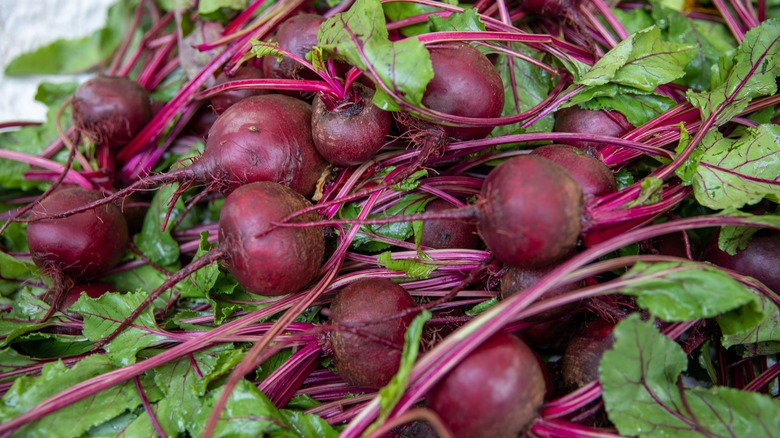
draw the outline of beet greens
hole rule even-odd
[[[641,436],[648,433],[761,436],[779,429],[780,289],[777,283],[780,183],[780,96],[780,20],[767,1],[716,0],[709,9],[659,2],[479,1],[469,6],[427,0],[326,2],[252,0],[247,2],[121,2],[100,35],[109,51],[84,50],[95,76],[81,85],[43,83],[36,98],[50,107],[47,122],[0,121],[0,295],[0,436],[92,436],[120,430],[132,436],[405,436],[427,430],[440,436]],[[14,61],[6,73],[50,73],[60,56],[81,57],[60,42]]]

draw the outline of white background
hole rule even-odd
[[[4,76],[5,66],[16,56],[61,38],[72,38],[88,35],[102,26],[105,21],[107,8],[117,0],[0,0],[0,122],[15,120],[45,121],[45,106],[33,100],[37,86],[40,81],[64,82],[76,79],[83,81],[90,75],[70,76],[44,76],[10,77]]]

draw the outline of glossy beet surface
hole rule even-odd
[[[543,402],[545,391],[545,379],[538,360],[534,352],[514,335],[499,333],[489,339],[465,358],[430,391],[426,398],[426,405],[438,414],[456,438],[515,438],[531,424]]]
[[[580,233],[583,195],[578,183],[560,166],[544,158],[528,155],[512,157],[491,171],[485,181],[481,193],[478,228],[484,242],[498,260],[510,266],[527,267],[536,267],[550,264],[570,253],[574,249]]]
[[[290,18],[280,25],[276,34],[273,39],[282,48],[287,50],[305,60],[305,56],[317,42],[317,35],[319,27],[326,19],[322,16],[314,14],[300,14]],[[279,61],[273,56],[265,56],[262,65],[265,76],[269,78],[296,79],[315,79],[316,75],[312,72],[307,71],[301,64],[287,57]]]
[[[241,286],[251,293],[266,296],[277,296],[297,292],[313,280],[318,273],[324,254],[324,231],[318,227],[292,228],[278,228],[265,235],[271,223],[310,205],[306,199],[287,187],[271,182],[257,182],[241,186],[228,196],[221,211],[219,223],[219,236],[221,244],[226,252],[225,265]],[[299,217],[299,221],[309,221],[317,219],[314,213]]]
[[[128,230],[126,221],[120,210],[113,204],[106,204],[99,207],[61,219],[46,219],[30,223],[27,230],[27,240],[33,261],[41,268],[58,270],[72,278],[87,279],[98,277],[117,264],[122,258],[127,248],[128,240]],[[55,191],[32,209],[33,218],[59,213],[100,200],[104,196],[96,191],[74,187]]]
[[[311,105],[289,96],[270,94],[246,98],[233,105],[218,118],[210,130],[204,152],[196,164],[201,172],[219,182],[229,192],[243,184],[260,181],[271,181],[285,185],[306,196],[311,196],[327,164],[314,148],[311,133]]]
[[[594,134],[613,137],[621,137],[627,133],[632,127],[622,114],[614,111],[598,110],[586,110],[575,106],[556,111],[555,115],[554,132],[564,132],[573,133]],[[597,149],[608,145],[599,142],[579,141],[572,140],[561,142],[586,150]]]
[[[452,115],[479,118],[490,118],[500,116],[504,105],[504,88],[500,76],[488,58],[475,48],[467,44],[453,43],[429,47],[434,76],[427,86],[422,102],[427,107],[437,111]],[[457,139],[465,140],[486,137],[494,127],[449,127],[444,127],[446,134]]]
[[[398,370],[406,330],[414,315],[379,322],[379,321],[415,306],[415,302],[404,288],[387,279],[372,278],[355,282],[341,290],[333,299],[330,309],[331,318],[334,323],[358,329],[361,333],[353,333],[338,327],[330,333],[330,342],[333,353],[335,366],[340,376],[351,385],[364,388],[379,388],[388,383]],[[370,339],[362,333],[368,334],[382,339],[385,343]]]
[[[339,166],[355,166],[372,159],[383,145],[392,125],[392,118],[391,114],[376,107],[372,102],[374,91],[360,83],[354,83],[351,90],[359,99],[353,103],[345,103],[329,110],[319,95],[313,100],[312,134],[315,146],[319,153],[328,161]]]
[[[91,79],[79,86],[74,95],[72,106],[74,124],[95,143],[113,148],[127,144],[149,121],[152,116],[152,111],[148,92],[136,82],[125,77],[100,76]]]
[[[746,248],[732,256],[718,248],[716,243],[711,244],[703,256],[704,260],[708,261],[725,268],[733,270],[741,274],[753,277],[760,281],[775,292],[780,294],[780,274],[778,270],[780,266],[780,232],[775,231],[763,230],[754,235]]]

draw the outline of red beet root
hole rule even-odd
[[[272,91],[261,89],[254,90],[250,89],[241,90],[230,90],[219,93],[211,98],[211,105],[213,109],[217,114],[221,114],[231,106],[242,99],[252,96],[268,94]],[[232,77],[228,77],[224,72],[219,75],[216,80],[214,85],[219,85],[230,81],[246,79],[253,79],[262,78],[263,74],[261,70],[257,68],[249,66],[241,66]]]
[[[615,137],[621,137],[633,128],[623,115],[615,111],[597,110],[586,110],[575,106],[558,110],[555,114],[554,132],[566,132],[571,133],[594,134]],[[587,151],[600,148],[607,145],[601,143],[584,141],[563,141],[563,142]]]
[[[775,292],[780,293],[780,276],[777,271],[780,264],[780,232],[766,230],[757,232],[744,250],[739,251],[733,256],[719,249],[714,241],[705,253],[703,259],[720,266],[754,278],[760,281]]]
[[[614,342],[612,333],[614,326],[604,321],[598,320],[585,326],[581,331],[570,340],[562,360],[563,383],[569,388],[579,388],[599,378],[599,364],[604,352],[611,347]]]
[[[98,283],[81,284],[74,286],[65,294],[59,306],[59,310],[66,310],[76,302],[84,292],[89,298],[97,298],[108,292],[116,291],[116,287],[110,283],[96,282]]]
[[[360,99],[356,102],[347,102],[332,109],[327,108],[320,96],[315,97],[313,104],[312,133],[315,146],[319,153],[328,161],[339,166],[355,166],[372,159],[383,145],[392,125],[392,118],[391,114],[380,109],[371,103],[375,91],[358,83],[352,84],[352,91]]]
[[[441,417],[455,437],[482,438],[515,437],[530,425],[544,401],[545,381],[542,369],[534,352],[515,336],[499,332],[471,353],[435,386],[431,390],[426,397],[427,405]]]
[[[340,376],[351,385],[364,388],[379,388],[388,383],[398,370],[406,329],[413,319],[412,315],[386,321],[376,322],[416,306],[414,300],[401,286],[386,279],[372,278],[358,281],[342,289],[335,297],[330,308],[331,319],[347,328],[340,327],[330,333],[330,342],[333,353],[335,366]],[[360,333],[352,333],[348,331],[349,326],[358,329]],[[383,342],[369,338],[361,333],[368,334],[381,339]]]
[[[531,154],[543,157],[556,163],[567,170],[572,177],[579,183],[586,198],[601,196],[617,191],[617,183],[610,169],[601,161],[572,146],[562,145],[549,145],[535,149]]]
[[[324,17],[314,14],[301,14],[290,18],[280,25],[274,39],[280,47],[289,51],[303,59],[313,46],[317,44],[317,35],[320,25],[325,21]],[[316,79],[316,75],[312,73],[308,74],[304,66],[293,60],[286,57],[279,61],[274,56],[265,56],[263,60],[263,71],[266,77],[270,78],[293,79]]]
[[[423,221],[421,244],[423,246],[438,249],[460,248],[465,249],[477,249],[481,243],[475,224],[467,221],[439,220],[434,220]],[[449,202],[442,200],[434,200],[426,206],[425,211],[433,213],[454,208]]]
[[[583,196],[579,184],[560,166],[544,158],[526,155],[511,158],[490,172],[483,185],[479,213],[478,230],[485,243],[499,261],[511,266],[526,267],[537,267],[551,264],[568,254],[575,248],[581,229],[582,204]]]
[[[152,115],[149,93],[136,82],[125,77],[113,77],[99,76],[84,82],[76,91],[73,100],[73,118],[75,125],[95,143],[113,148],[127,144],[149,121]]]
[[[324,256],[324,235],[321,227],[289,228],[278,228],[264,235],[274,221],[278,221],[289,214],[311,204],[299,194],[284,186],[270,182],[257,182],[239,187],[227,199],[221,211],[219,223],[220,244],[225,251],[225,265],[241,286],[251,293],[266,296],[279,296],[299,291],[316,277]],[[315,213],[301,216],[300,221],[310,221],[316,218]]]
[[[88,279],[98,277],[117,264],[122,258],[127,248],[128,240],[128,231],[126,221],[120,210],[114,204],[108,204],[61,219],[46,219],[30,223],[27,230],[27,240],[33,261],[43,269],[53,269],[75,279]],[[75,187],[55,191],[32,209],[32,218],[41,217],[62,212],[104,198],[99,192]]]
[[[504,88],[500,76],[487,57],[475,48],[466,44],[454,43],[428,47],[435,75],[427,86],[422,102],[428,108],[452,115],[479,118],[488,118],[501,116],[504,100]],[[492,131],[493,127],[454,127],[448,126],[443,128],[450,137],[462,140],[475,139],[485,137]]]

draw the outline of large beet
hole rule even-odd
[[[239,187],[228,196],[221,211],[219,223],[220,242],[226,253],[224,263],[242,287],[250,293],[267,296],[277,296],[299,291],[316,277],[324,256],[324,235],[321,227],[289,228],[277,228],[270,232],[271,223],[310,205],[306,199],[287,187],[271,182],[257,182]],[[310,221],[316,219],[316,215],[312,213],[298,218],[299,221]]]
[[[378,278],[370,278],[355,282],[341,290],[335,297],[330,308],[331,317],[336,323],[349,327],[353,327],[362,332],[382,339],[385,343],[339,328],[330,333],[330,343],[333,353],[335,366],[340,376],[351,385],[364,388],[379,388],[388,383],[398,370],[406,330],[414,316],[409,316],[377,322],[415,306],[415,302],[404,288],[389,280]],[[398,348],[390,346],[395,344]]]
[[[229,192],[243,184],[259,181],[271,181],[285,185],[306,196],[312,195],[327,163],[318,153],[313,144],[311,132],[311,106],[297,99],[282,95],[270,94],[246,98],[229,107],[215,122],[210,130],[203,155],[192,167],[197,168],[197,172],[217,180]]]
[[[535,353],[517,337],[504,333],[497,333],[465,358],[430,391],[426,398],[427,406],[437,413],[456,438],[514,438],[530,425],[544,401],[545,387],[545,377]]]
[[[504,103],[504,88],[500,76],[488,58],[477,49],[467,44],[452,43],[428,47],[434,72],[434,76],[427,86],[422,102],[428,108],[451,115],[480,118],[500,117]],[[486,137],[494,127],[456,127],[448,126],[444,128],[447,135],[457,139],[466,140]]]
[[[579,184],[560,166],[544,158],[528,155],[523,155],[509,159],[490,172],[484,183],[481,193],[478,227],[479,232],[487,246],[499,261],[511,266],[526,267],[537,267],[551,264],[568,254],[575,248],[581,229],[583,196]]]
[[[87,279],[98,277],[117,264],[122,258],[127,248],[128,240],[128,230],[126,221],[120,210],[113,203],[105,205],[60,219],[45,219],[30,223],[27,230],[27,240],[33,261],[43,269],[54,269],[72,278]],[[102,193],[77,187],[56,190],[32,209],[32,218],[38,218],[66,211],[102,199]]]
[[[96,143],[114,148],[127,144],[151,119],[152,113],[149,93],[135,81],[125,77],[100,76],[91,79],[79,86],[74,95],[73,102],[73,119],[76,126]]]

